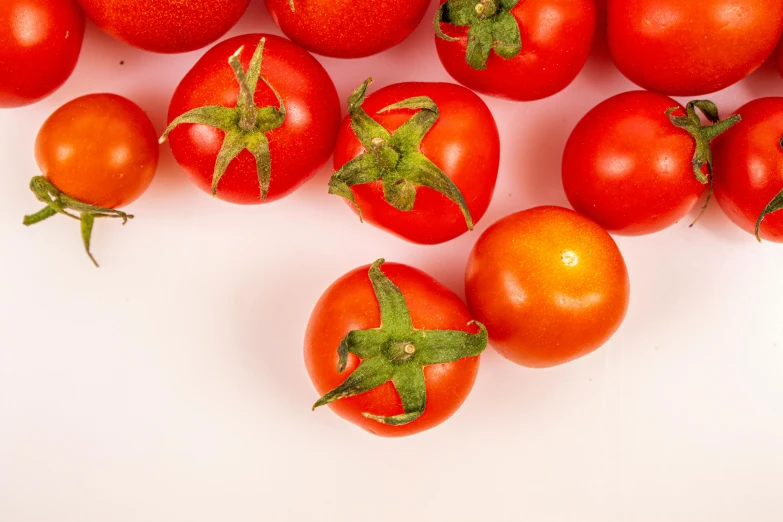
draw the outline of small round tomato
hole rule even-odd
[[[440,0],[441,6],[436,19],[436,46],[440,60],[451,76],[460,83],[478,92],[523,101],[541,99],[557,93],[569,85],[583,68],[590,52],[596,25],[596,8],[594,0]]]
[[[597,224],[570,210],[557,207],[539,207],[510,215],[494,224],[482,234],[471,253],[466,270],[466,294],[469,307],[475,317],[486,325],[492,346],[505,357],[516,363],[531,367],[549,367],[567,362],[590,353],[606,342],[620,326],[626,314],[630,291],[627,269],[621,254],[612,238]]]
[[[783,242],[783,189],[783,97],[755,99],[736,111],[743,116],[741,123],[719,138],[715,146],[715,168],[714,181],[716,198],[724,211],[735,224],[747,231],[769,241]]]
[[[3,0],[0,4],[0,107],[19,107],[33,103],[51,94],[69,78],[75,67],[80,53],[83,40],[85,23],[84,15],[75,0]]]
[[[718,91],[743,79],[760,66],[773,52],[783,29],[783,3],[779,0],[708,0],[694,1],[672,0],[607,0],[607,34],[610,53],[618,69],[633,82],[647,89],[670,95],[698,96]]]
[[[223,41],[211,48],[185,76],[175,91],[169,107],[169,126],[162,139],[169,137],[173,155],[198,187],[226,201],[242,204],[255,204],[273,201],[290,193],[315,174],[331,155],[340,121],[339,101],[335,87],[329,75],[313,56],[284,38],[272,35],[248,34]]]
[[[45,121],[38,134],[35,146],[35,156],[43,176],[35,176],[31,182],[31,189],[39,200],[48,205],[37,214],[26,216],[24,223],[29,226],[59,213],[81,221],[84,246],[91,259],[95,261],[90,252],[90,235],[95,218],[116,217],[125,221],[133,216],[117,210],[137,199],[148,187],[156,171],[159,155],[156,133],[148,117],[136,104],[125,98],[112,94],[91,94],[74,99],[58,109]]]
[[[359,2],[352,0],[264,0],[274,21],[291,40],[310,51],[322,55],[341,58],[354,58],[370,56],[395,46],[409,36],[422,20],[430,1],[426,0],[384,0],[368,2]]]
[[[344,197],[364,220],[410,241],[422,244],[442,243],[467,232],[484,215],[493,194],[499,167],[500,142],[496,124],[486,104],[475,94],[461,86],[445,83],[401,83],[388,86],[365,98],[366,89],[371,80],[367,80],[349,98],[349,114],[341,126],[334,154],[334,166],[337,172],[330,182],[330,193]]]
[[[423,272],[405,265],[388,263],[381,259],[372,265],[355,269],[332,284],[320,298],[311,316],[306,333],[304,352],[307,369],[320,397],[313,408],[328,404],[341,417],[376,435],[392,437],[409,435],[429,429],[445,421],[461,406],[473,386],[479,366],[479,355],[487,345],[487,329],[473,321],[465,305],[455,294]]]
[[[215,41],[237,23],[249,4],[248,0],[78,0],[89,18],[106,33],[128,44],[145,50],[162,53],[180,53],[199,49]]]
[[[687,215],[707,188],[711,171],[712,159],[709,142],[739,120],[736,116],[719,122],[717,108],[709,101],[690,102],[686,110],[670,97],[646,91],[633,91],[614,96],[595,107],[579,122],[568,139],[563,156],[562,175],[566,195],[574,209],[595,221],[610,232],[627,235],[638,235],[652,233],[671,226]],[[695,109],[701,109],[715,124],[703,127]]]

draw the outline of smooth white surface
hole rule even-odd
[[[564,142],[577,120],[601,99],[633,87],[614,69],[600,45],[576,83],[552,99],[525,104],[486,98],[499,123],[503,146],[500,179],[493,203],[474,233],[436,248],[410,245],[359,221],[337,197],[326,195],[329,166],[293,196],[268,206],[237,207],[212,199],[190,184],[164,144],[159,174],[147,194],[129,208],[138,216],[124,228],[110,221],[97,224],[92,247],[103,268],[95,269],[81,250],[78,225],[58,218],[25,230],[21,217],[40,208],[26,186],[36,169],[32,148],[38,128],[52,110],[81,93],[112,91],[139,102],[162,132],[168,103],[177,82],[204,51],[176,56],[151,55],[112,40],[90,25],[79,66],[64,88],[36,106],[0,112],[0,154],[3,180],[0,204],[0,519],[4,522],[428,521],[773,522],[783,521],[783,321],[783,246],[758,243],[727,221],[716,204],[693,230],[684,223],[654,236],[618,240],[632,276],[632,303],[626,322],[609,344],[583,360],[547,371],[519,368],[487,350],[472,396],[450,421],[424,434],[401,440],[376,439],[326,410],[309,411],[316,397],[301,359],[304,328],[317,297],[339,275],[382,256],[424,269],[460,294],[466,255],[480,232],[509,212],[543,204],[565,204],[558,167]],[[376,77],[374,88],[405,80],[448,81],[434,50],[430,15],[409,40],[378,57],[351,61],[323,59],[343,99],[368,75]],[[711,97],[726,115],[750,98],[783,93],[783,80],[767,65],[744,82]],[[278,32],[257,0],[231,35],[263,31]]]

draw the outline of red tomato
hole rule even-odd
[[[188,72],[175,91],[169,109],[169,123],[193,109],[209,106],[225,107],[230,124],[224,129],[213,126],[184,123],[171,131],[170,142],[175,158],[196,185],[224,200],[242,204],[269,202],[287,195],[315,174],[331,155],[340,119],[339,101],[333,82],[324,69],[313,56],[284,38],[271,35],[249,34],[228,39],[214,46]],[[261,41],[265,41],[260,75],[269,85],[259,80],[253,96],[249,96],[262,111],[258,121],[248,126],[253,132],[243,130],[239,115],[233,120],[229,109],[241,104],[240,89],[235,73],[228,63],[230,57],[242,48],[239,62],[246,71]],[[215,175],[219,155],[232,147],[222,148],[233,135],[235,144],[249,137],[249,148],[239,147],[222,159],[227,161],[227,169],[222,177]],[[266,159],[268,170],[265,183],[259,170],[263,161],[256,159],[255,154]],[[280,110],[276,91],[285,102]],[[268,151],[252,149],[267,143]]]
[[[43,124],[36,139],[35,154],[38,165],[45,177],[34,177],[30,185],[37,198],[48,205],[37,214],[25,217],[25,225],[31,225],[59,213],[82,221],[82,234],[85,248],[90,255],[90,236],[94,219],[100,217],[115,217],[124,220],[133,217],[117,210],[137,199],[149,186],[156,170],[159,156],[159,149],[156,132],[147,116],[137,105],[123,97],[112,94],[91,94],[72,100],[55,111]]]
[[[249,4],[248,0],[79,0],[87,15],[97,26],[110,35],[126,43],[145,50],[162,53],[180,53],[202,48],[218,39],[237,23]]]
[[[620,326],[626,314],[630,292],[628,273],[622,256],[613,240],[600,226],[572,211],[556,207],[539,207],[510,215],[494,224],[483,233],[471,253],[466,270],[466,294],[469,306],[475,317],[486,324],[492,346],[512,362],[531,367],[548,367],[564,363],[590,353],[606,342]]]
[[[667,96],[646,91],[633,91],[614,96],[595,107],[579,122],[569,138],[564,151],[562,173],[564,187],[569,200],[574,209],[595,221],[610,232],[627,235],[638,235],[656,232],[675,224],[692,209],[706,189],[710,170],[709,143],[713,136],[737,121],[733,118],[704,128],[694,112],[691,121],[684,118],[685,112],[681,105]],[[672,117],[687,122],[688,129],[675,125],[667,113],[675,108]],[[704,154],[697,154],[697,137],[703,145]],[[700,164],[698,174],[694,170],[694,160]]]
[[[370,2],[359,2],[352,0],[264,0],[274,21],[289,38],[299,45],[312,52],[328,56],[344,58],[366,57],[393,47],[409,36],[422,20],[430,1],[426,0],[377,0]]]
[[[492,196],[498,172],[500,147],[497,126],[486,104],[472,92],[458,85],[443,83],[400,83],[383,88],[363,100],[366,83],[352,95],[357,101],[353,112],[342,122],[334,154],[334,168],[339,171],[331,181],[332,192],[355,200],[354,210],[359,209],[364,220],[410,241],[423,244],[442,243],[463,234],[484,215]],[[388,168],[379,168],[377,162],[362,166],[362,160],[372,160],[374,143],[380,143],[379,153],[384,159],[388,153],[394,158]],[[372,126],[365,129],[361,141],[350,119],[368,116]],[[344,172],[353,170],[351,165],[360,165],[353,172],[354,184],[346,174],[344,192],[334,189],[334,185]],[[408,100],[420,103],[381,112],[384,108]]]
[[[567,87],[584,67],[589,54],[596,26],[596,9],[594,0],[482,0],[478,2],[466,2],[462,0],[440,0],[443,24],[439,24],[447,39],[436,35],[436,46],[441,62],[452,77],[462,84],[478,92],[523,101],[541,99],[552,95]],[[469,64],[468,55],[473,62]]]
[[[341,277],[324,292],[312,313],[306,332],[304,354],[308,372],[319,394],[325,394],[315,407],[327,404],[338,415],[376,435],[392,437],[410,435],[432,428],[449,418],[462,404],[472,388],[479,366],[479,354],[487,344],[486,330],[474,324],[465,304],[452,292],[423,272],[405,265],[388,263],[379,260],[372,266],[358,268]],[[342,360],[338,349],[348,347]]]
[[[766,211],[773,211],[765,215],[760,227],[760,237],[770,241],[783,242],[783,212],[777,211],[783,208],[783,97],[755,99],[736,111],[742,115],[742,122],[718,139],[715,148],[715,195],[720,205],[732,221],[746,231],[755,234],[758,220],[767,207],[777,198],[778,202]]]
[[[51,94],[69,78],[77,62],[81,50],[85,24],[84,15],[75,0],[3,0],[0,4],[0,108],[24,106],[35,102]]]
[[[783,3],[779,0],[607,0],[607,31],[610,53],[618,69],[633,82],[645,88],[670,95],[697,96],[720,90],[743,79],[760,66],[772,53],[783,29]]]
[[[776,61],[778,69],[782,77],[783,75],[783,39],[781,39],[781,41],[777,49],[776,54]]]

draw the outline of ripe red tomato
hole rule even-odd
[[[430,1],[426,0],[378,0],[371,2],[359,2],[352,0],[264,0],[274,21],[289,38],[309,51],[323,55],[342,58],[353,58],[370,56],[395,46],[409,36],[422,20]]]
[[[84,33],[85,22],[84,15],[75,0],[3,0],[0,4],[0,108],[24,106],[35,102],[51,94],[69,78],[76,65],[81,49]]]
[[[715,195],[720,205],[732,221],[746,231],[756,235],[758,220],[763,217],[760,226],[760,238],[783,243],[783,212],[779,212],[783,207],[783,97],[755,99],[736,111],[742,115],[742,122],[718,139],[715,146]]]
[[[776,61],[778,69],[782,77],[783,75],[783,39],[781,39],[781,41],[777,49],[776,54]]]
[[[563,158],[562,175],[565,191],[574,209],[595,221],[610,232],[627,235],[649,234],[671,226],[687,215],[704,192],[709,181],[711,164],[710,141],[737,121],[736,117],[704,127],[694,109],[699,108],[714,121],[718,120],[717,108],[709,101],[688,105],[688,116],[681,105],[669,97],[647,91],[633,91],[614,96],[595,107],[579,122],[567,141]]]
[[[720,90],[743,79],[760,66],[773,52],[783,29],[783,3],[779,0],[710,0],[694,1],[672,0],[607,0],[607,34],[610,53],[618,69],[633,82],[645,88],[670,95],[697,96]]]
[[[330,183],[330,192],[345,197],[366,221],[413,242],[424,244],[433,244],[448,241],[468,231],[484,214],[492,197],[498,172],[500,147],[497,126],[486,104],[472,92],[458,85],[443,83],[401,83],[388,86],[363,99],[369,80],[350,96],[348,115],[341,126],[334,154],[334,166],[337,172]]]
[[[462,84],[478,92],[523,101],[540,99],[553,95],[568,86],[583,68],[589,55],[596,24],[596,8],[594,0],[482,0],[478,1],[440,0],[441,9],[436,20],[436,46],[441,62],[452,77]]]
[[[185,76],[175,91],[168,112],[170,139],[171,148],[176,159],[198,187],[228,202],[247,204],[270,202],[287,195],[315,174],[331,155],[340,120],[339,100],[332,79],[313,56],[284,38],[272,35],[250,34],[228,39],[212,47]],[[247,79],[238,83],[238,74]],[[249,68],[253,63],[255,77]]]
[[[238,22],[248,5],[250,0],[79,0],[86,14],[97,26],[110,35],[133,46],[150,51],[162,53],[180,53],[199,49],[217,40]]]
[[[84,246],[91,259],[95,261],[90,253],[90,236],[94,218],[115,217],[125,220],[134,217],[115,209],[125,206],[138,198],[149,187],[157,167],[159,151],[155,129],[146,114],[130,100],[114,94],[91,94],[72,100],[55,111],[43,124],[36,139],[35,154],[38,165],[44,177],[38,176],[31,181],[31,188],[38,199],[48,205],[36,214],[25,217],[25,225],[31,225],[59,213],[81,221]]]
[[[628,274],[623,258],[614,241],[599,225],[572,211],[557,207],[539,207],[510,215],[494,224],[483,233],[471,253],[466,270],[466,294],[469,307],[475,317],[486,325],[492,346],[505,357],[519,364],[532,367],[548,367],[564,363],[590,353],[607,341],[619,327],[625,317],[630,293]]]
[[[487,345],[487,333],[482,325],[474,323],[465,305],[455,294],[423,272],[402,264],[386,263],[381,259],[372,265],[358,268],[341,277],[326,290],[316,305],[307,327],[304,351],[307,370],[319,394],[324,394],[313,408],[327,404],[341,417],[376,435],[392,437],[410,435],[432,428],[449,418],[462,404],[472,388],[479,366],[479,355]]]

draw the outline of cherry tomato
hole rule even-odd
[[[441,7],[436,22],[436,46],[440,60],[451,76],[460,83],[478,92],[523,101],[541,99],[552,95],[567,87],[584,67],[589,54],[596,26],[596,7],[593,0],[440,0]]]
[[[610,232],[627,235],[638,235],[652,233],[671,226],[687,215],[707,188],[712,161],[709,144],[714,137],[737,121],[737,116],[719,123],[717,109],[711,102],[701,101],[688,105],[687,113],[681,105],[667,96],[646,91],[633,91],[614,96],[595,107],[577,125],[566,143],[562,167],[563,184],[569,201],[575,210],[592,219]],[[697,107],[705,111],[716,124],[703,127],[695,111]]]
[[[99,27],[111,36],[131,45],[145,50],[162,53],[180,53],[199,49],[217,40],[238,22],[248,5],[250,0],[79,0],[87,16]]]
[[[386,263],[381,259],[372,265],[358,268],[341,277],[324,292],[313,311],[306,332],[304,351],[307,370],[321,398],[316,402],[315,407],[327,404],[341,417],[376,435],[392,437],[410,435],[432,428],[449,418],[462,404],[472,388],[479,366],[479,355],[487,345],[487,333],[482,324],[475,324],[465,305],[455,294],[423,272],[405,265]]]
[[[510,215],[494,224],[483,233],[471,253],[466,270],[466,294],[469,307],[475,317],[487,326],[491,345],[502,355],[519,364],[532,367],[548,367],[561,364],[590,353],[606,342],[620,326],[626,314],[630,291],[627,269],[622,256],[613,240],[600,226],[572,211],[557,207],[539,207]]]
[[[743,79],[760,66],[773,52],[783,29],[783,3],[778,0],[710,0],[694,1],[672,0],[607,0],[607,33],[610,52],[618,69],[633,82],[645,88],[670,95],[699,96],[723,89]]]
[[[783,212],[779,212],[783,207],[783,97],[755,99],[736,111],[742,115],[742,122],[719,138],[715,147],[715,195],[721,207],[733,222],[746,231],[755,234],[759,219],[763,217],[760,227],[760,238],[783,243]]]
[[[364,99],[369,80],[353,93],[349,102],[349,112],[340,129],[334,155],[334,166],[337,172],[330,183],[330,192],[345,197],[364,220],[415,243],[434,244],[450,240],[468,231],[484,214],[492,197],[498,172],[500,147],[497,126],[486,104],[472,92],[458,85],[443,83],[400,83],[383,88]]]
[[[212,47],[185,76],[175,91],[169,107],[169,127],[171,148],[176,159],[198,187],[226,201],[243,204],[254,204],[273,201],[290,193],[315,174],[331,155],[340,121],[339,100],[332,80],[313,56],[284,38],[271,35],[249,34],[228,39]],[[255,80],[251,79],[251,63],[255,69]],[[238,83],[238,74],[248,78]],[[203,110],[211,105],[219,108]]]
[[[422,20],[430,1],[426,0],[378,0],[370,2],[347,0],[264,0],[274,21],[289,38],[309,51],[323,55],[342,58],[353,58],[370,56],[395,46],[409,36]]]
[[[3,0],[0,4],[0,108],[24,106],[35,102],[51,94],[69,78],[76,65],[81,49],[84,33],[85,22],[84,15],[75,0]]]
[[[114,94],[91,94],[74,99],[58,109],[45,121],[38,134],[35,146],[36,161],[43,175],[32,178],[31,188],[38,199],[47,205],[41,212],[25,218],[25,225],[31,225],[59,213],[81,220],[85,250],[90,254],[90,235],[94,218],[115,217],[125,221],[132,216],[116,210],[136,200],[148,187],[156,171],[159,155],[156,132],[146,114],[130,100]]]

